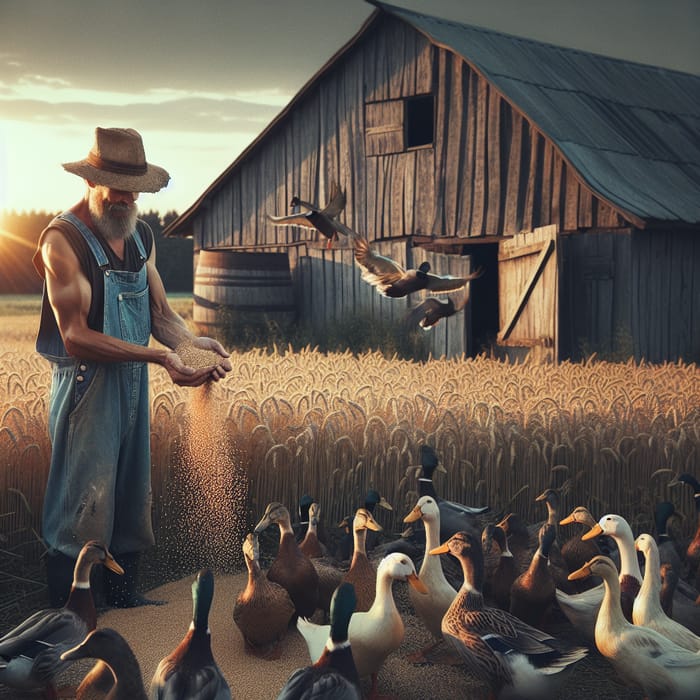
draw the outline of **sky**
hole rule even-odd
[[[260,133],[314,73],[358,31],[375,7],[364,0],[162,0],[59,0],[0,0],[0,211],[63,211],[84,195],[84,181],[64,171],[60,163],[84,159],[93,144],[95,127],[135,127],[143,136],[148,161],[168,169],[172,182],[157,194],[141,194],[140,209],[184,212]],[[477,26],[629,60],[700,74],[700,0],[430,0],[394,0],[393,4]]]

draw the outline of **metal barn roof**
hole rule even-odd
[[[457,54],[483,75],[504,97],[554,143],[591,189],[620,209],[648,221],[700,222],[700,76],[631,62],[557,46],[422,14],[371,0],[372,4],[410,24],[436,44]]]
[[[455,53],[481,74],[519,111],[553,142],[591,190],[639,222],[665,222],[700,223],[700,76],[621,60],[532,40],[407,10],[374,0],[367,0],[378,9],[343,47],[311,78],[276,117],[184,213],[164,230],[165,235],[190,235],[189,224],[201,206],[242,162],[249,158],[274,127],[287,116],[301,98],[372,27],[382,11],[408,23],[435,44]]]

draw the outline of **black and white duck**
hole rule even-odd
[[[477,517],[490,511],[490,506],[471,506],[443,498],[438,495],[434,487],[433,476],[436,471],[446,473],[445,468],[441,465],[437,454],[432,446],[425,444],[420,447],[421,474],[418,480],[418,496],[429,496],[434,499],[440,509],[440,540],[444,542],[456,532],[461,531],[469,531],[475,534],[481,531]]]
[[[388,655],[397,650],[404,639],[405,626],[393,595],[392,587],[393,581],[405,581],[422,592],[427,592],[427,588],[419,579],[412,560],[407,555],[400,553],[391,553],[381,560],[377,568],[375,598],[371,608],[365,612],[356,611],[352,616],[349,627],[349,640],[352,646],[352,653],[360,679],[371,677],[372,685],[369,697],[376,697],[378,674]],[[317,625],[300,617],[297,621],[297,627],[305,640],[312,662],[319,659],[324,649],[330,633],[330,625]]]

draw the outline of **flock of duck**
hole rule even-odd
[[[418,501],[403,519],[407,529],[397,538],[367,544],[382,528],[374,514],[375,506],[392,507],[375,490],[345,523],[352,543],[351,555],[342,539],[332,554],[321,527],[320,505],[307,496],[299,503],[301,521],[295,529],[287,506],[272,502],[242,544],[248,575],[246,584],[233,603],[232,617],[244,640],[245,652],[272,660],[279,655],[279,645],[291,629],[297,629],[307,644],[310,664],[292,673],[277,698],[361,698],[364,679],[372,682],[368,697],[378,697],[377,677],[388,656],[397,651],[405,636],[404,622],[395,598],[394,581],[406,581],[410,604],[434,641],[409,658],[413,662],[455,663],[487,685],[494,697],[551,698],[577,663],[596,651],[610,662],[618,679],[651,699],[696,700],[700,695],[700,484],[691,474],[681,474],[672,482],[692,488],[697,509],[698,526],[690,542],[675,542],[666,524],[674,511],[672,502],[659,503],[655,513],[655,533],[634,534],[628,522],[618,514],[604,514],[598,521],[581,505],[564,518],[559,512],[559,492],[549,488],[536,498],[546,506],[548,516],[541,524],[528,525],[513,512],[494,523],[486,508],[471,508],[436,495],[431,475],[441,467],[434,449],[422,446]],[[212,652],[208,619],[214,591],[213,572],[201,569],[192,586],[193,620],[183,640],[158,664],[147,696],[138,662],[126,641],[113,629],[99,628],[90,586],[90,569],[100,564],[117,573],[120,568],[104,545],[93,541],[84,546],[77,561],[71,595],[63,608],[38,611],[0,639],[0,684],[57,698],[55,680],[76,659],[89,658],[97,661],[75,691],[75,698],[225,700],[232,695]],[[259,537],[273,525],[279,530],[279,542],[266,569],[261,566]],[[564,540],[560,532],[567,525],[579,529]],[[442,656],[430,656],[442,644]]]
[[[483,270],[479,269],[464,277],[434,274],[429,263],[425,261],[417,269],[406,269],[396,261],[375,252],[368,240],[339,221],[338,216],[346,206],[346,195],[336,182],[332,182],[329,200],[324,208],[294,196],[289,204],[294,208],[303,207],[306,211],[280,216],[268,215],[268,219],[276,226],[299,226],[316,230],[328,239],[328,248],[342,234],[353,242],[355,262],[360,269],[362,279],[376,289],[378,293],[389,298],[401,298],[422,290],[443,295],[453,292],[460,292],[458,296],[444,298],[430,296],[411,308],[404,319],[408,327],[417,325],[424,330],[430,330],[443,318],[447,318],[461,311],[468,302],[470,294],[470,282],[483,274]]]

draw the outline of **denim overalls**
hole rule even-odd
[[[145,362],[93,362],[68,356],[59,333],[58,336],[37,344],[37,351],[52,362],[52,381],[49,405],[49,430],[52,443],[51,464],[43,507],[43,536],[50,551],[59,551],[75,559],[84,542],[91,539],[100,539],[115,553],[139,552],[154,544],[151,520],[150,447],[150,412],[148,370]],[[71,212],[58,216],[74,225],[83,236],[103,273],[104,285],[104,333],[135,344],[147,346],[150,336],[150,308],[146,264],[137,272],[109,270],[106,254],[92,232]],[[140,235],[135,231],[134,238],[144,263],[147,255]]]

